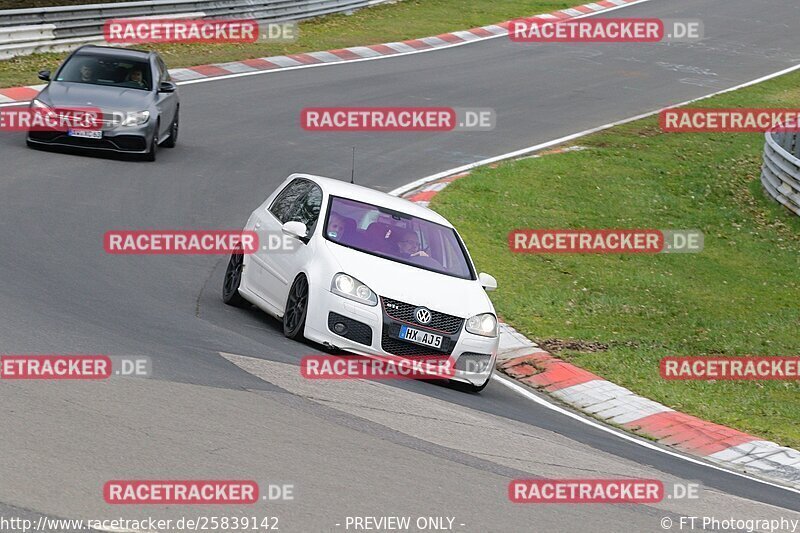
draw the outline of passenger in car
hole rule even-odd
[[[336,213],[332,213],[328,222],[327,229],[327,236],[334,241],[341,241],[345,236],[347,230],[344,217]]]

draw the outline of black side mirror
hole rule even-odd
[[[42,70],[38,72],[38,78],[41,80],[46,81],[50,81],[50,77],[51,73],[49,70]]]
[[[159,84],[158,89],[158,93],[172,93],[176,91],[177,87],[173,82],[165,81]]]

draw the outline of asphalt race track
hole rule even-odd
[[[0,515],[88,518],[151,516],[170,518],[212,514],[278,516],[281,531],[345,531],[346,516],[455,516],[454,531],[660,531],[663,517],[800,518],[799,494],[644,448],[539,406],[496,381],[478,396],[431,383],[307,382],[298,375],[298,361],[322,348],[285,339],[278,322],[261,313],[223,306],[220,293],[226,258],[218,256],[109,256],[103,251],[103,234],[110,229],[242,227],[249,213],[292,171],[350,178],[350,146],[358,146],[357,183],[388,191],[418,178],[732,87],[800,63],[800,4],[793,0],[651,0],[605,16],[703,19],[706,37],[701,43],[524,45],[503,38],[409,56],[182,85],[181,136],[176,150],[161,150],[156,164],[27,149],[22,134],[1,134],[0,145],[0,352],[23,354],[72,353],[151,356],[155,364],[154,379],[117,378],[102,382],[0,382]],[[496,108],[498,126],[492,133],[308,133],[299,128],[300,110],[311,106],[435,106]],[[108,479],[253,479],[261,483],[294,484],[296,499],[233,509],[111,507],[103,501],[101,488]],[[526,506],[509,503],[506,485],[516,477],[623,477],[662,479],[666,483],[698,481],[705,486],[701,500],[647,505]]]

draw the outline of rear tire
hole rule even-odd
[[[166,148],[174,148],[177,143],[179,128],[179,108],[176,112],[175,117],[171,126],[169,135],[168,139],[163,142],[162,146]]]
[[[249,302],[242,297],[238,290],[241,283],[241,279],[243,268],[243,254],[234,252],[231,256],[225,274],[223,285],[222,298],[224,303],[236,307],[244,308],[249,306]]]
[[[300,340],[304,338],[304,332],[308,306],[308,292],[309,287],[307,278],[301,273],[295,280],[291,288],[287,299],[286,308],[283,317],[283,323],[284,335],[288,338],[295,340]]]

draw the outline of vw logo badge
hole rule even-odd
[[[424,307],[420,307],[415,310],[415,318],[418,323],[423,324],[427,324],[431,322],[432,316],[431,311]]]

